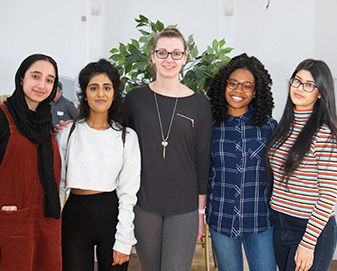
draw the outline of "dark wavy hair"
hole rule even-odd
[[[122,92],[120,88],[120,77],[117,69],[108,61],[104,59],[101,59],[97,62],[92,62],[88,64],[80,71],[79,76],[79,82],[80,90],[77,94],[80,103],[79,106],[79,114],[76,120],[79,120],[88,118],[90,113],[90,108],[86,99],[86,90],[90,80],[95,76],[101,74],[106,74],[111,81],[113,85],[114,91],[114,99],[108,111],[108,121],[110,124],[112,120],[118,123],[120,127],[125,125],[125,121],[126,119],[124,106]]]
[[[291,77],[295,77],[300,70],[305,70],[310,72],[315,81],[317,87],[321,95],[321,99],[318,99],[314,105],[313,112],[300,133],[296,141],[289,151],[284,167],[284,181],[287,185],[290,176],[298,166],[299,166],[310,147],[313,137],[323,124],[325,124],[331,129],[332,140],[337,140],[337,122],[334,85],[333,78],[330,70],[326,63],[320,60],[306,59],[297,66]],[[291,100],[290,93],[290,86],[289,84],[288,96],[282,117],[267,146],[266,154],[270,154],[272,150],[283,144],[292,132],[294,120],[294,110],[295,106]],[[269,183],[272,183],[272,172],[268,157],[266,156],[266,168]]]
[[[245,69],[250,71],[254,77],[255,81],[255,96],[250,103],[253,108],[253,115],[252,122],[254,126],[260,127],[268,120],[268,116],[272,116],[272,111],[274,107],[274,104],[271,90],[272,80],[270,75],[261,62],[254,56],[249,57],[244,53],[231,59],[231,60],[227,65],[220,69],[211,82],[210,87],[207,93],[210,99],[214,119],[217,125],[218,124],[225,120],[228,108],[227,107],[228,103],[225,96],[225,91],[228,79],[231,74],[238,69]]]

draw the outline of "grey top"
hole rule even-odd
[[[77,117],[78,113],[78,110],[73,103],[62,95],[61,95],[57,102],[52,101],[51,104],[51,110],[53,126],[54,126],[59,123],[60,120],[66,121],[71,119],[73,120]]]
[[[210,153],[210,146],[212,130],[212,114],[210,104],[207,98],[198,93],[187,97],[179,98],[166,150],[166,158],[163,160],[163,150],[160,127],[153,92],[148,85],[132,90],[126,95],[126,102],[129,116],[133,122],[133,127],[138,135],[141,151],[141,187],[138,193],[138,205],[145,210],[159,213],[163,215],[180,214],[195,211],[198,207],[198,195],[207,193],[209,175]],[[176,98],[164,96],[157,94],[157,98],[165,137],[166,137]]]

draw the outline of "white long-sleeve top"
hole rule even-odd
[[[66,190],[73,188],[108,192],[116,190],[119,201],[119,211],[117,229],[115,237],[116,241],[114,245],[113,249],[124,254],[130,254],[131,248],[136,242],[134,235],[134,224],[133,226],[134,215],[133,208],[137,200],[136,193],[138,192],[140,184],[140,153],[137,135],[132,129],[127,128],[125,142],[123,147],[122,132],[111,128],[103,131],[92,129],[84,120],[77,123],[68,141],[69,134],[72,124],[67,127],[57,135],[58,144],[62,161],[62,170],[60,190],[60,195],[61,199]]]

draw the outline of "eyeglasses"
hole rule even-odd
[[[185,53],[186,52],[182,51],[184,52],[178,51],[169,52],[165,50],[155,50],[155,52],[156,56],[160,59],[166,59],[170,54],[172,58],[172,59],[177,60],[181,60],[183,57]]]
[[[299,79],[295,78],[291,78],[290,81],[290,85],[295,88],[299,88],[302,84],[303,88],[303,90],[308,93],[309,93],[313,92],[316,87],[317,89],[317,86],[315,84],[311,83],[302,83]]]
[[[236,90],[239,86],[240,84],[241,86],[241,90],[246,93],[253,91],[255,85],[250,82],[246,82],[240,83],[237,81],[233,79],[229,79],[231,80],[227,80],[227,87],[232,90]]]

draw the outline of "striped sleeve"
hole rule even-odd
[[[319,197],[313,209],[307,224],[306,230],[300,243],[300,246],[309,250],[314,251],[317,240],[329,219],[334,213],[334,206],[336,202],[337,194],[337,146],[336,141],[332,139],[330,130],[327,126],[323,126],[316,135],[312,147],[312,151],[317,162],[318,175],[317,184],[319,192]]]

